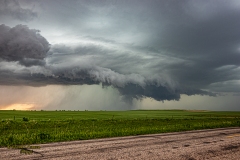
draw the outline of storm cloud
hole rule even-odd
[[[117,90],[124,100],[131,103],[135,99],[143,99],[148,97],[158,101],[180,100],[182,94],[189,95],[203,95],[214,96],[232,92],[236,95],[240,92],[239,84],[240,78],[240,20],[240,3],[236,0],[231,0],[227,2],[223,0],[194,1],[186,0],[181,1],[173,0],[167,1],[141,0],[123,1],[117,0],[111,1],[105,0],[101,1],[93,0],[88,1],[82,0],[69,2],[61,0],[55,1],[46,1],[33,1],[31,5],[35,7],[36,12],[29,10],[25,12],[21,11],[29,21],[19,24],[15,15],[20,11],[12,6],[24,6],[25,1],[11,2],[16,5],[10,5],[4,2],[5,7],[1,9],[4,24],[0,26],[0,67],[0,85],[18,85],[41,86],[56,84],[61,85],[90,85],[101,84],[103,88],[111,86]],[[6,19],[10,14],[12,18]]]
[[[49,49],[49,44],[45,38],[40,35],[38,30],[32,29],[30,29],[26,26],[22,25],[18,25],[12,28],[9,27],[5,25],[0,25],[0,58],[7,61],[17,61],[24,65],[28,66],[35,65],[41,65],[45,62],[42,61],[46,56]]]
[[[31,10],[31,8],[25,8],[20,5],[19,1],[15,0],[4,0],[0,1],[0,17],[5,16],[13,18],[18,20],[27,22],[32,20],[37,17],[37,13]]]

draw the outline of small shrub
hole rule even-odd
[[[11,135],[10,135],[7,140],[9,143],[13,143],[14,139],[15,138]]]
[[[23,121],[28,122],[29,120],[29,118],[25,117],[23,117]]]
[[[38,137],[42,140],[51,138],[50,137],[50,134],[41,133],[36,136]]]

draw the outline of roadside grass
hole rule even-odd
[[[0,124],[0,147],[11,147],[21,145],[27,145],[43,143],[78,140],[112,137],[135,135],[172,132],[202,129],[229,127],[240,127],[240,112],[192,112],[179,110],[161,111],[143,111],[116,111],[112,112],[108,111],[61,111],[0,111],[0,115],[1,119]]]

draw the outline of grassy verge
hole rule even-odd
[[[225,113],[217,113],[215,112],[211,114],[207,113],[191,113],[184,111],[179,111],[179,115],[175,114],[174,117],[170,114],[163,116],[155,117],[156,111],[151,114],[144,115],[149,112],[139,111],[135,112],[139,114],[137,115],[126,118],[123,111],[123,118],[118,111],[118,116],[111,115],[100,117],[103,113],[98,111],[99,117],[95,115],[96,119],[89,116],[91,118],[72,118],[64,119],[61,117],[56,117],[48,120],[35,118],[26,118],[31,114],[27,114],[21,119],[2,119],[0,122],[0,147],[7,147],[19,145],[24,145],[53,142],[77,140],[84,140],[88,139],[112,137],[135,135],[171,132],[191,130],[227,127],[240,127],[240,113],[229,114]],[[46,111],[41,114],[48,114]],[[68,115],[66,111],[64,115]],[[164,114],[164,111],[160,112]],[[176,111],[172,112],[176,114]],[[142,114],[143,116],[138,116]]]

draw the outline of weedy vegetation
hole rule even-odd
[[[9,147],[45,143],[65,141],[80,140],[121,136],[138,135],[158,133],[175,132],[192,130],[229,127],[240,127],[240,112],[223,112],[201,111],[171,110],[153,110],[117,111],[40,111],[0,111],[0,147]],[[22,152],[28,152],[30,151],[23,147]]]

